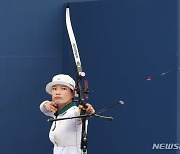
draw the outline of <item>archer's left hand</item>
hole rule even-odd
[[[80,110],[86,110],[86,114],[90,115],[91,114],[95,113],[95,111],[91,104],[87,103],[86,104],[86,108],[85,108],[81,105],[78,106]]]

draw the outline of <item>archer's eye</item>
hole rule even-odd
[[[56,90],[58,88],[54,87],[53,86],[52,90]]]
[[[67,90],[67,87],[63,87],[60,89],[64,90]]]

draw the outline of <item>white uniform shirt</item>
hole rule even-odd
[[[80,143],[81,145],[81,134],[82,126],[81,119],[70,119],[66,120],[62,120],[53,122],[49,133],[49,137],[51,141],[54,145],[54,154],[81,154]],[[79,108],[76,106],[70,106],[70,108],[69,108],[62,113],[57,116],[57,118],[62,118],[78,116],[80,115]],[[40,109],[45,115],[49,116],[54,117],[54,114],[43,107],[43,104],[47,102],[46,101],[42,103],[41,102]]]

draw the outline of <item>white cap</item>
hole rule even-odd
[[[46,86],[46,92],[50,94],[51,94],[52,90],[52,87],[55,85],[59,85],[57,84],[62,85],[64,85],[68,87],[73,90],[75,89],[75,81],[68,75],[63,74],[59,74],[59,75],[54,76],[52,80],[52,82],[48,83]]]

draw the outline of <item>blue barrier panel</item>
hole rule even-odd
[[[123,99],[125,105],[103,114],[112,115],[115,120],[111,123],[97,119],[91,119],[89,125],[89,153],[97,154],[102,153],[121,153],[125,154],[138,153],[144,154],[165,153],[171,154],[176,153],[177,144],[176,137],[177,126],[176,122],[177,116],[177,71],[176,73],[177,63],[177,2],[165,0],[161,1],[121,1],[74,3],[70,5],[73,26],[79,48],[83,68],[86,73],[89,80],[89,88],[95,92],[90,94],[90,102],[98,109],[116,102]],[[69,72],[75,76],[74,61],[66,30],[64,31],[64,42],[65,46],[64,51],[64,71]],[[158,75],[169,70],[176,70],[171,73],[164,75]],[[152,81],[146,80],[150,76],[154,77]]]

